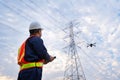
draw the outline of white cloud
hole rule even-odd
[[[0,80],[14,80],[12,78],[5,76],[0,75]]]
[[[113,61],[112,64],[112,66],[118,66],[118,62],[117,61]]]

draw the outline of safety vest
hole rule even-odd
[[[43,61],[45,60],[41,60],[37,62],[30,62],[26,61],[24,57],[25,55],[25,47],[27,39],[21,46],[18,51],[18,63],[20,66],[20,70],[32,68],[37,67],[42,68],[43,64]],[[30,38],[29,36],[28,40]]]

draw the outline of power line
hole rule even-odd
[[[21,33],[23,33],[19,31],[9,25],[5,24],[2,22],[0,22],[0,24],[5,25],[5,27],[7,27],[16,32]]]
[[[46,10],[42,8],[37,5],[36,3],[31,0],[28,0],[37,7],[39,7],[39,10],[40,8],[41,12],[44,12],[47,16],[51,18],[53,22],[54,20],[55,24],[56,22],[59,23],[59,21],[49,14],[45,11]],[[61,25],[57,25],[53,24],[56,26],[60,26],[60,27],[64,25],[59,24]]]
[[[16,11],[17,10],[15,10],[2,2],[0,2],[3,6],[14,12],[16,14],[21,16],[22,17],[26,20],[31,21],[32,17],[29,16],[29,20],[27,16],[26,18],[27,15],[28,17],[27,13],[26,16],[25,15],[21,15],[20,12]],[[47,29],[49,27],[47,27],[43,24],[43,27],[44,25]],[[17,8],[19,11],[21,11],[21,10]],[[25,14],[25,13],[24,12],[24,14]],[[49,28],[49,29],[50,29],[51,28]]]
[[[38,11],[31,7],[29,4],[22,0],[25,5],[30,9],[37,14],[38,14]],[[56,33],[54,29],[53,31],[51,28],[49,28],[43,24],[42,23],[43,26],[50,30],[51,30]],[[30,2],[31,3],[38,8],[40,6],[36,6],[36,5],[33,1],[29,0]],[[53,22],[53,25],[57,26],[59,25],[55,25]],[[47,15],[50,17],[52,16]],[[44,13],[46,14],[45,11]],[[52,22],[50,19],[49,20]]]
[[[25,19],[26,20],[30,21],[31,20],[27,18],[23,15],[22,15],[18,12],[12,8],[8,6],[1,1],[0,0],[0,4],[3,4],[1,5],[7,8],[12,11],[18,15],[19,15]]]
[[[61,14],[63,13],[61,12],[56,8],[55,9],[61,16],[62,17],[66,20],[68,21],[68,20],[65,15]],[[50,4],[52,3],[48,0],[45,1],[49,3],[48,4],[52,5]]]

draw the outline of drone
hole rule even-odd
[[[96,47],[96,43],[91,43],[86,46],[88,47]]]

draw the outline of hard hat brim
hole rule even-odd
[[[43,30],[43,28],[38,28],[39,30]],[[31,30],[38,30],[36,29],[28,29]]]

